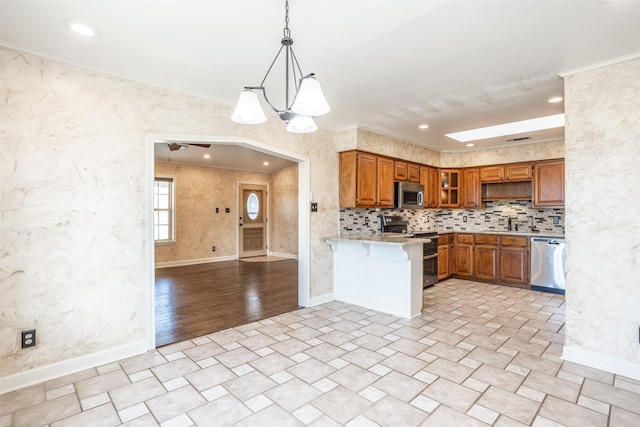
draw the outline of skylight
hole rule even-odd
[[[549,116],[486,127],[447,134],[445,136],[456,140],[460,142],[467,142],[509,135],[512,135],[541,130],[550,129],[564,126],[565,122],[563,113]]]

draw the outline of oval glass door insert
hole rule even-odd
[[[254,220],[257,218],[259,211],[260,206],[259,205],[259,199],[257,195],[253,192],[248,196],[247,201],[247,216],[248,214],[250,220]]]

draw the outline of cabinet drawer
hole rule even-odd
[[[480,178],[481,182],[499,182],[504,180],[504,174],[505,170],[503,166],[491,166],[485,167],[480,168]]]
[[[490,235],[478,234],[474,236],[474,239],[476,244],[488,244],[497,245],[498,243],[498,236],[494,235]]]
[[[473,235],[469,234],[457,234],[456,237],[456,243],[473,244]]]
[[[507,246],[526,247],[528,243],[528,237],[520,236],[501,236],[500,238],[500,242],[501,246]]]
[[[505,171],[506,179],[512,181],[527,180],[531,180],[533,173],[533,169],[531,164],[513,164],[505,166]]]
[[[438,245],[447,245],[451,243],[453,235],[451,234],[444,234],[438,236]]]

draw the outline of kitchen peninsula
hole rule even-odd
[[[334,285],[335,299],[408,319],[421,314],[423,294],[423,274],[422,270],[423,244],[428,243],[429,239],[401,237],[384,233],[334,237],[323,239],[331,245],[334,255]]]

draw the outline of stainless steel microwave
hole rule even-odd
[[[410,209],[423,208],[424,204],[424,185],[405,182],[395,182],[395,207],[402,209]]]

